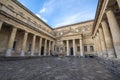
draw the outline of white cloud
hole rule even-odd
[[[42,8],[40,11],[40,13],[44,13],[46,10],[46,8]]]
[[[56,26],[55,27],[66,25],[78,22],[80,18],[80,14],[73,14],[73,15],[69,17],[69,16],[65,18],[61,19],[62,20],[58,19],[60,20],[59,23],[54,25]]]
[[[40,16],[42,15],[39,14],[36,14],[36,16],[37,16],[45,22],[46,22],[48,21],[44,18]]]
[[[92,3],[96,0],[93,0],[93,2],[90,1],[90,2],[88,2],[88,0],[56,0],[58,1],[54,0],[48,0],[43,4],[42,9],[41,8],[38,12],[38,16],[44,20],[46,23],[46,20],[47,19],[48,21],[47,22],[51,24],[48,25],[52,25],[54,27],[66,25],[75,23],[91,19],[95,18],[94,17],[94,12],[93,10],[95,9],[88,9],[92,7],[88,6],[88,5],[94,5],[89,3]],[[45,19],[43,17],[47,18]],[[85,6],[86,4],[87,6]]]
[[[88,11],[85,11],[81,12],[67,16],[67,14],[65,18],[65,15],[63,18],[59,17],[59,21],[58,19],[57,24],[55,22],[54,27],[57,27],[65,25],[72,24],[83,21],[93,19],[93,15],[94,17],[93,13],[89,13]]]

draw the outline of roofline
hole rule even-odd
[[[58,29],[71,26],[81,24],[89,22],[94,21],[94,19],[90,20],[89,20],[76,23],[66,25],[54,28],[53,27],[54,31],[56,29]]]
[[[53,30],[54,29],[50,26],[48,24],[38,17],[31,11],[23,5],[17,0],[11,0],[14,2],[26,11],[32,15],[34,16],[32,17],[34,17],[42,22],[47,26]]]
[[[98,0],[98,4],[96,12],[95,18],[93,26],[93,30],[92,33],[94,33],[96,24],[100,13],[100,11],[102,7],[101,7],[104,0]]]

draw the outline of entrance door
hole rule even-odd
[[[42,47],[41,50],[41,55],[44,55],[44,47]]]
[[[73,56],[73,47],[71,47],[70,50],[70,55]]]

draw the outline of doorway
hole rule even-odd
[[[41,50],[41,55],[44,55],[44,47],[42,47]]]
[[[71,47],[70,50],[70,55],[73,56],[73,47]]]

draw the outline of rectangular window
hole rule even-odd
[[[90,51],[93,52],[94,50],[93,46],[90,46]]]
[[[87,46],[84,46],[84,51],[87,52]]]
[[[80,52],[80,46],[77,46],[77,51]]]

